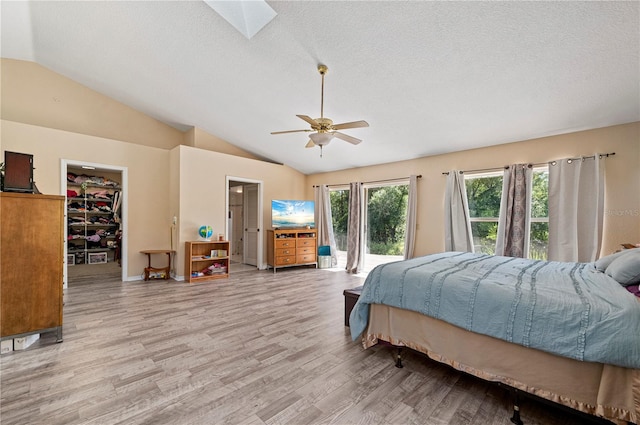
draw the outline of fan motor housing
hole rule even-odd
[[[316,126],[313,126],[312,124],[312,128],[317,131],[326,131],[330,130],[333,124],[332,120],[328,118],[316,118],[315,121],[320,125]]]

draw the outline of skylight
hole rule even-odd
[[[276,12],[263,0],[243,0],[239,1],[209,0],[204,0],[204,2],[225,19],[249,40],[276,16]]]

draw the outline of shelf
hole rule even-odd
[[[119,184],[101,184],[90,182],[78,183],[71,181],[67,181],[67,192],[75,196],[67,197],[67,215],[68,219],[67,226],[68,231],[67,238],[67,253],[75,255],[79,259],[78,263],[90,264],[89,256],[101,252],[117,252],[111,255],[110,261],[117,260],[118,247],[113,245],[119,226],[113,219],[115,213],[110,209],[113,205],[115,193],[121,190]],[[88,176],[82,173],[82,177],[99,181],[103,177],[93,176]],[[81,218],[83,222],[73,222],[73,218]],[[110,178],[104,181],[115,183]],[[106,246],[107,241],[111,242],[112,246]],[[99,240],[90,240],[99,236]],[[99,193],[96,197],[92,192]]]
[[[92,183],[78,183],[69,181],[67,181],[67,186],[81,187],[84,184],[85,184],[85,187],[99,188],[112,189],[119,190],[121,186],[105,185],[98,184]]]
[[[185,280],[189,282],[203,281],[224,278],[228,277],[230,258],[228,255],[222,256],[211,256],[212,251],[219,253],[230,253],[230,245],[228,241],[197,241],[189,242],[185,242]],[[197,273],[206,273],[198,277]]]
[[[227,257],[200,257],[192,258],[191,261],[205,261],[216,260],[229,259],[228,255]]]
[[[86,202],[102,202],[100,201],[106,202],[110,202],[113,200],[110,198],[90,197],[71,197],[66,199],[69,201],[82,202],[88,201]]]

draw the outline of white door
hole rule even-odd
[[[258,266],[258,232],[260,232],[259,223],[259,219],[258,184],[249,184],[244,186],[243,195],[244,193],[244,236],[243,240],[244,262],[246,264]]]

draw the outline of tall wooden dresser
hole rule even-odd
[[[275,274],[277,268],[293,266],[310,265],[317,265],[317,229],[269,229],[267,232],[267,262],[269,266],[272,266]]]
[[[57,331],[57,341],[62,342],[63,298],[63,274],[64,222],[65,198],[60,196],[2,192],[0,198],[0,339],[10,339],[38,333]]]

